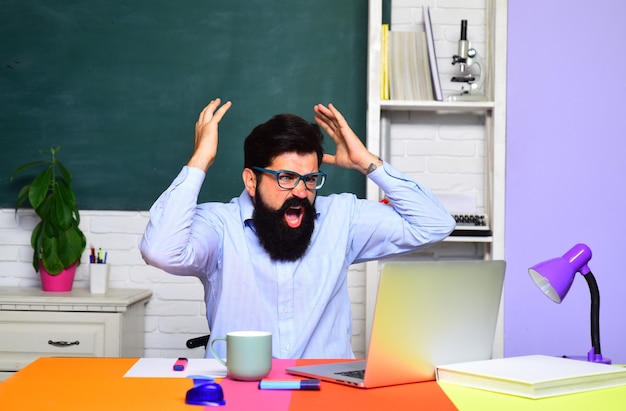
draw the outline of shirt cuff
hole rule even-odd
[[[206,176],[206,174],[200,169],[193,167],[189,167],[185,165],[179,174],[174,180],[172,184],[172,189],[182,189],[193,193],[197,196],[199,193]]]
[[[379,184],[384,183],[385,180],[390,177],[395,179],[399,179],[403,181],[408,181],[407,176],[387,162],[383,161],[382,167],[378,167],[373,171],[366,176],[378,185]]]

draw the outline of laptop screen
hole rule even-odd
[[[435,366],[451,363],[480,360],[491,358],[505,271],[505,261],[442,261],[438,262],[390,262],[383,265],[380,278],[369,349],[366,363],[334,363],[296,367],[286,370],[291,373],[366,388],[422,381],[433,380]],[[350,376],[343,378],[343,371],[350,371],[349,376],[360,367],[365,367],[364,379],[359,380]]]

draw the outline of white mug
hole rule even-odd
[[[220,337],[213,339],[209,345],[209,349],[212,355],[221,363],[227,367],[227,376],[232,379],[246,381],[256,381],[260,380],[268,375],[271,369],[272,361],[272,335],[270,332],[258,331],[238,331],[227,333],[226,337]],[[213,345],[219,341],[226,341],[226,361],[219,357],[214,350]]]

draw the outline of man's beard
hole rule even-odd
[[[253,214],[253,220],[256,232],[259,238],[260,243],[269,254],[272,259],[282,261],[295,261],[299,259],[304,255],[308,248],[314,228],[314,221],[316,213],[315,208],[307,199],[293,198],[286,200],[282,207],[278,210],[273,210],[266,205],[257,189],[256,193],[255,210]],[[304,209],[304,213],[300,226],[296,228],[292,228],[288,226],[285,220],[285,213],[287,209],[296,206],[300,206]]]

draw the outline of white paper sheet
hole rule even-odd
[[[226,376],[226,367],[214,359],[202,358],[189,358],[187,368],[183,371],[173,371],[173,366],[178,358],[140,358],[127,372],[123,377],[160,378],[185,378],[191,375],[199,375],[208,376],[216,378],[222,378]]]

